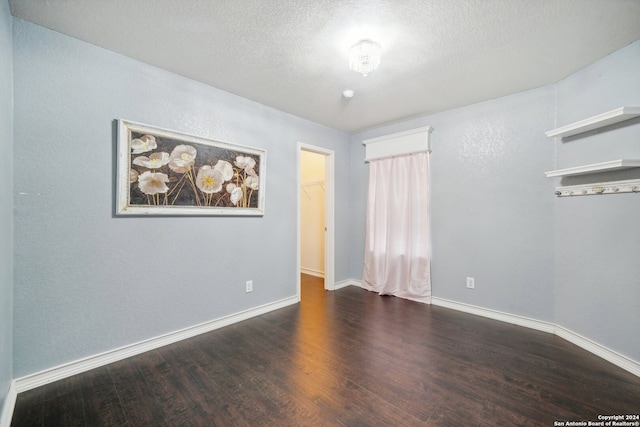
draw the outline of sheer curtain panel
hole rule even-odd
[[[428,172],[429,168],[429,155],[426,151],[414,154],[370,161],[370,173],[366,220],[366,236],[363,281],[363,287],[383,295],[392,295],[425,303],[431,303],[430,256],[429,204]]]

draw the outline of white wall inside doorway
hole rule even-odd
[[[323,277],[325,272],[325,178],[325,155],[309,151],[302,150],[300,160],[301,173],[300,200],[300,218],[301,234],[300,238],[301,252],[300,269],[302,273]]]

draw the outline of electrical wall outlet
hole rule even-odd
[[[246,280],[246,290],[245,288],[246,293],[252,292],[253,290],[253,282],[252,280],[248,280],[247,282]]]
[[[466,277],[466,287],[469,289],[474,289],[475,287],[475,279],[472,277]]]

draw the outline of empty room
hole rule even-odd
[[[0,426],[548,426],[640,426],[640,0],[114,0],[0,0]]]

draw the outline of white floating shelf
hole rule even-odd
[[[632,193],[640,193],[640,179],[636,179],[634,180],[629,180],[609,182],[595,183],[579,185],[556,187],[555,195],[559,197],[591,195],[609,194]]]
[[[640,167],[640,160],[628,159],[622,159],[611,161],[586,165],[563,169],[545,172],[546,177],[557,177],[581,175],[585,174],[594,173],[614,171],[620,170]]]
[[[640,107],[620,107],[618,108],[577,122],[575,122],[556,129],[545,132],[547,137],[566,137],[575,135],[592,130],[600,128],[621,122],[640,116]]]

